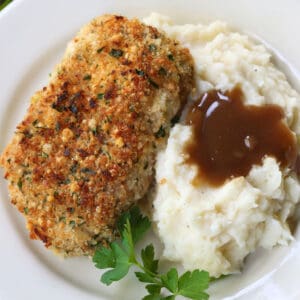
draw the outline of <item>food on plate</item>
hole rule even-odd
[[[5,176],[9,183],[11,201],[26,218],[31,239],[41,239],[47,247],[67,255],[88,255],[93,253],[97,244],[109,242],[114,239],[117,231],[115,227],[116,220],[121,214],[145,195],[153,178],[156,153],[165,142],[168,136],[171,120],[185,103],[187,95],[193,85],[193,62],[188,50],[153,27],[144,25],[139,20],[129,20],[121,16],[106,15],[95,19],[85,26],[80,31],[69,44],[61,63],[57,65],[48,85],[33,95],[29,109],[23,120],[17,127],[15,135],[1,156],[1,164],[6,170]]]
[[[140,271],[135,273],[137,279],[146,285],[147,295],[142,299],[174,299],[178,296],[183,296],[189,299],[206,300],[210,297],[206,292],[211,279],[207,271],[199,270],[187,271],[180,275],[174,267],[164,272],[160,272],[159,267],[159,261],[156,257],[153,244],[150,244],[141,250],[140,256],[137,255],[135,247],[137,243],[149,229],[151,225],[150,220],[141,214],[138,207],[134,207],[122,215],[118,222],[118,228],[121,237],[121,241],[115,241],[108,246],[110,247],[100,246],[96,251],[93,258],[96,267],[100,269],[109,269],[101,275],[101,282],[108,285],[125,277],[132,266]]]
[[[157,232],[164,246],[163,255],[166,259],[182,263],[186,269],[204,269],[214,276],[239,272],[247,255],[259,247],[270,249],[276,245],[287,245],[293,238],[289,224],[300,198],[299,170],[300,128],[300,96],[289,84],[285,76],[273,65],[270,54],[265,47],[254,42],[247,36],[231,31],[226,24],[218,21],[207,25],[173,25],[169,19],[153,13],[145,22],[165,31],[169,36],[178,40],[190,50],[195,62],[195,79],[197,88],[192,96],[181,122],[172,128],[166,149],[159,153],[156,168],[156,176],[157,186],[154,197],[152,217]],[[234,139],[244,129],[241,142],[242,148],[236,148]],[[249,113],[255,109],[260,117],[251,116],[250,129],[247,125]],[[215,134],[212,145],[206,139],[208,131]],[[194,119],[193,113],[202,118],[199,122]],[[194,155],[204,154],[205,159]],[[201,143],[194,143],[201,136]],[[231,169],[233,162],[237,162],[236,166]],[[259,122],[260,126],[252,123]]]
[[[136,273],[138,280],[145,283],[148,294],[144,299],[160,299],[167,290],[168,298],[183,296],[193,299],[208,299],[207,288],[212,277],[240,272],[246,257],[260,247],[270,249],[277,245],[286,245],[293,240],[290,224],[294,221],[296,208],[300,201],[300,96],[289,84],[285,76],[275,67],[267,50],[246,36],[232,31],[225,23],[217,21],[208,25],[175,25],[166,17],[152,13],[143,23],[120,16],[106,15],[95,19],[85,26],[69,44],[62,60],[51,75],[50,83],[32,97],[31,104],[23,121],[18,125],[15,135],[0,157],[0,163],[5,169],[12,203],[25,215],[31,239],[41,239],[47,247],[69,256],[94,254],[93,260],[97,268],[109,270],[102,274],[101,281],[108,285],[123,278],[133,265],[141,270]],[[134,205],[144,197],[152,207],[151,216],[157,234],[163,245],[163,258],[180,263],[186,270],[181,276],[174,267],[160,274],[152,243],[142,249],[140,257],[136,255],[135,245],[150,227],[150,222]],[[157,180],[153,186],[154,172]]]

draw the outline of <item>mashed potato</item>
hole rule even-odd
[[[164,258],[182,263],[186,269],[200,268],[209,271],[211,276],[218,276],[239,271],[246,256],[258,247],[271,248],[276,245],[286,245],[293,239],[287,221],[295,212],[295,207],[300,199],[300,184],[295,173],[287,168],[282,169],[273,157],[265,157],[262,165],[254,166],[246,177],[238,177],[227,181],[220,187],[200,185],[196,187],[191,183],[197,172],[197,167],[185,164],[184,144],[191,138],[192,131],[190,126],[178,124],[172,129],[166,150],[160,153],[157,162],[157,187],[152,218],[156,225],[158,234],[164,245]],[[191,98],[195,99],[210,89],[231,90],[237,83],[242,88],[246,103],[255,105],[276,104],[283,108],[288,126],[296,134],[299,148],[300,122],[300,97],[291,87],[283,74],[275,68],[265,47],[254,43],[247,36],[231,31],[225,23],[215,22],[209,25],[173,25],[169,19],[153,13],[143,21],[164,30],[172,37],[177,39],[190,49],[195,61],[195,75],[197,86]]]

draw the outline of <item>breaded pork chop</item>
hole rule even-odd
[[[53,73],[49,84],[33,96],[29,109],[23,121],[18,125],[14,137],[1,156],[1,164],[5,169],[12,203],[25,215],[31,239],[41,239],[46,246],[67,255],[87,255],[92,254],[97,243],[105,243],[115,238],[115,223],[118,216],[145,195],[153,178],[155,157],[158,150],[164,143],[169,133],[170,122],[180,108],[193,84],[193,74],[192,59],[187,49],[180,47],[176,41],[170,39],[153,27],[147,26],[136,20],[129,20],[120,16],[107,15],[95,19],[85,26],[70,43],[62,60]]]

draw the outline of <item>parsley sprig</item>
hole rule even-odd
[[[150,244],[141,250],[139,259],[136,254],[135,247],[136,243],[140,240],[149,229],[151,224],[148,218],[142,215],[136,206],[129,211],[122,215],[118,222],[117,226],[122,240],[113,242],[108,247],[100,246],[96,251],[93,258],[96,267],[100,269],[110,269],[103,274],[100,281],[107,285],[120,280],[127,275],[130,268],[134,266],[140,270],[134,273],[140,282],[146,283],[145,287],[148,293],[142,300],[172,300],[180,295],[193,300],[205,300],[210,297],[205,291],[208,287],[210,279],[208,272],[198,270],[188,271],[179,276],[177,271],[174,267],[162,274],[158,272],[158,261],[155,257],[154,245]]]
[[[0,11],[10,3],[13,1],[11,0],[0,0]]]

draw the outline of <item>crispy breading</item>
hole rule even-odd
[[[179,46],[177,41],[170,39],[153,27],[147,26],[136,20],[129,20],[120,16],[106,15],[95,19],[85,26],[69,44],[61,63],[55,69],[48,85],[34,95],[25,118],[18,126],[14,137],[1,156],[1,164],[6,170],[5,176],[9,183],[11,201],[26,218],[31,239],[41,239],[46,246],[67,255],[88,255],[93,253],[97,244],[112,241],[115,237],[115,223],[118,216],[145,195],[153,179],[156,153],[168,137],[171,120],[178,112],[193,84],[193,62],[188,50]]]

